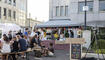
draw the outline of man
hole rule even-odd
[[[8,36],[8,37],[11,42],[12,36],[12,31],[9,31]]]
[[[22,38],[23,36],[23,34],[20,29],[18,33]],[[27,33],[26,34],[27,36]]]
[[[16,38],[18,39],[19,45],[19,50],[22,51],[26,51],[27,49],[27,45],[26,40],[22,38],[19,34],[16,34]]]

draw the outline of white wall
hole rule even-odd
[[[49,7],[50,11],[49,10],[50,14],[49,17],[50,15],[50,19],[71,19],[72,21],[76,21],[78,23],[83,23],[84,21],[84,11],[83,13],[79,13],[78,8],[78,2],[80,1],[84,1],[82,0],[50,0],[50,9]],[[94,0],[93,3],[93,12],[88,12],[87,15],[87,21],[105,21],[105,12],[100,12],[99,9],[99,0]],[[67,16],[55,16],[56,11],[55,10],[56,6],[64,6],[67,5],[69,6],[69,10],[68,14],[70,15]],[[86,1],[90,1],[92,0],[88,0]]]

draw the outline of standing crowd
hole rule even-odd
[[[43,33],[38,31],[38,29],[34,29],[32,33],[28,28],[26,28],[24,33],[21,32],[21,30],[14,34],[13,35],[12,31],[8,31],[10,32],[7,34],[3,34],[2,39],[0,41],[0,46],[1,52],[3,55],[2,56],[2,60],[6,60],[6,53],[17,52],[27,51],[28,48],[32,48],[31,49],[35,47],[36,47],[36,46],[41,48],[41,52],[40,50],[39,54],[40,52],[42,57],[43,56],[53,55],[54,53],[53,43],[50,43],[49,47],[45,47],[42,42],[41,39],[42,39],[42,35]],[[13,60],[16,60],[16,58],[15,54],[13,54],[11,55]],[[23,53],[22,52],[21,57],[25,57],[25,53]]]

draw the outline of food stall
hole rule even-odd
[[[55,49],[65,50],[69,50],[70,47],[69,44],[56,44],[53,42],[56,41],[54,42],[59,41],[63,41],[67,38],[81,38],[82,34],[82,29],[80,25],[74,21],[72,21],[69,19],[52,19],[54,20],[51,19],[50,21],[40,24],[36,25],[35,28],[44,29],[44,30],[46,34],[46,40],[42,41],[46,43],[45,44],[47,43],[45,42],[49,43],[46,41],[50,41],[51,42],[52,41],[55,45]],[[47,45],[45,46],[48,46],[48,43]]]

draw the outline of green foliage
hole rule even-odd
[[[96,53],[103,54],[105,54],[105,49],[100,49],[96,50]]]
[[[98,47],[101,49],[105,49],[105,40],[101,39],[99,40],[98,41]]]
[[[101,39],[99,40],[94,42],[92,49],[98,49],[96,48],[105,49],[105,40]]]
[[[98,38],[101,39],[105,39],[105,35],[98,35]]]
[[[100,40],[94,42],[93,47],[92,48],[96,53],[100,53],[101,54],[101,53],[104,53],[105,54],[105,40],[101,39]],[[98,43],[96,44],[96,43]],[[97,44],[99,44],[97,45]]]

